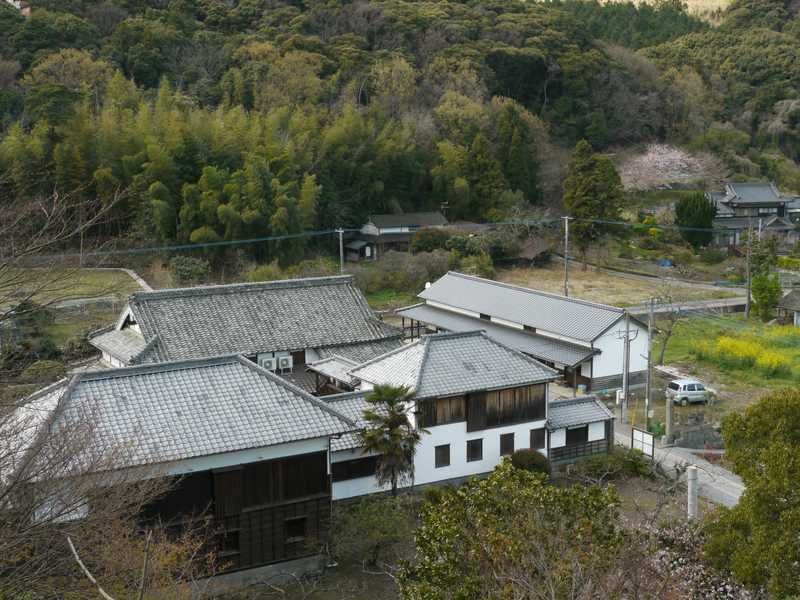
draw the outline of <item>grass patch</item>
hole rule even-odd
[[[770,326],[754,321],[746,321],[740,316],[711,316],[692,318],[678,324],[674,334],[668,345],[665,359],[668,364],[684,363],[688,364],[699,363],[720,372],[728,381],[768,388],[776,388],[794,385],[800,380],[800,329],[791,327]]]
[[[35,294],[33,300],[38,303],[47,303],[65,299],[86,298],[112,296],[122,298],[133,292],[141,291],[140,287],[127,273],[114,269],[79,269],[61,270],[27,269],[21,272],[17,270],[12,277],[17,278],[21,274],[25,284],[21,293],[29,293],[41,288],[39,292]]]
[[[646,279],[590,269],[583,270],[579,265],[571,265],[569,275],[570,295],[580,299],[609,304],[620,307],[626,307],[642,305],[651,297],[664,295],[664,283],[655,277]],[[543,268],[516,268],[497,271],[497,280],[547,292],[563,294],[563,267],[557,260]],[[672,294],[681,301],[729,298],[737,295],[727,290],[686,285],[675,281],[672,285]]]
[[[43,333],[52,338],[55,343],[59,348],[63,348],[67,340],[76,336],[111,325],[115,322],[119,315],[120,309],[115,310],[109,305],[90,305],[81,310],[62,310],[54,311],[55,316],[54,321],[44,327]]]
[[[417,303],[419,301],[414,292],[398,291],[385,289],[366,294],[366,298],[370,306],[375,310],[391,310]]]

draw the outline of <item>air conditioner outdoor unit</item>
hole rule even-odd
[[[282,356],[278,357],[278,368],[282,371],[288,371],[292,370],[293,366],[293,359],[290,355],[288,356]]]
[[[258,360],[258,365],[263,368],[271,371],[275,371],[278,366],[278,359],[274,357],[260,357]]]

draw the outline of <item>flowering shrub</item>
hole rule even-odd
[[[790,377],[794,374],[800,376],[800,370],[795,367],[791,358],[779,351],[773,350],[769,346],[789,347],[800,346],[800,332],[788,331],[795,328],[780,328],[767,331],[765,344],[753,337],[746,337],[736,338],[724,335],[713,342],[701,340],[694,343],[691,348],[691,352],[696,359],[717,364],[723,367],[731,369],[742,368],[756,368],[767,376],[779,376]]]

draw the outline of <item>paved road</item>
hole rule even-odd
[[[676,447],[655,449],[655,460],[661,463],[666,469],[674,469],[678,464],[694,465],[698,467],[699,494],[717,504],[732,507],[737,504],[745,488],[741,478],[726,469],[711,463],[693,454],[689,449]],[[630,434],[625,432],[616,430],[615,435],[616,444],[626,447],[630,447]],[[621,425],[615,424],[615,430]]]
[[[721,313],[740,312],[744,310],[746,303],[745,296],[725,299],[699,300],[668,304],[661,304],[654,307],[655,314],[672,312],[678,310],[684,313],[716,312]],[[628,310],[631,314],[637,316],[646,316],[648,313],[648,307],[644,305],[630,307]]]

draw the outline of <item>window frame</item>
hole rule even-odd
[[[285,543],[289,544],[301,542],[305,540],[307,536],[308,524],[308,520],[307,515],[301,515],[297,516],[289,517],[284,520],[285,534]],[[303,531],[302,535],[290,535],[290,523],[296,523],[302,523],[302,527]]]
[[[438,445],[434,447],[434,461],[436,469],[448,467],[451,465],[450,443],[446,444]],[[442,460],[439,459],[444,457],[440,457],[440,452],[446,450],[446,463]]]
[[[483,438],[474,438],[466,441],[466,462],[477,462],[483,460]],[[470,449],[475,446],[476,444],[478,448],[478,457],[471,457]]]
[[[500,433],[499,440],[500,456],[508,456],[514,453],[516,448],[515,441],[515,433],[513,432]],[[510,439],[511,441],[511,447],[510,451],[506,447],[504,451],[504,442]]]
[[[547,448],[547,432],[545,427],[530,429],[530,448],[537,450],[542,450]],[[542,446],[537,446],[534,441],[534,435],[538,435],[541,431],[542,442]]]

